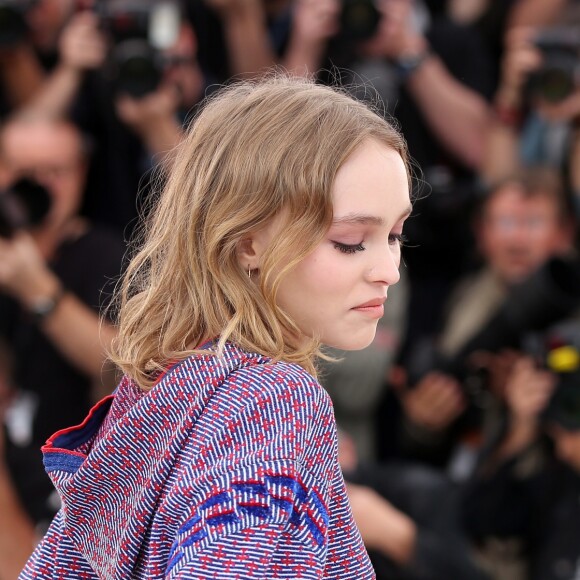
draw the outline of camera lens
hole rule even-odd
[[[51,200],[50,195],[46,188],[35,181],[23,178],[19,180],[6,190],[0,191],[0,237],[10,238],[17,230],[40,224],[44,219],[50,209]]]
[[[138,40],[124,41],[116,47],[113,53],[113,82],[117,91],[126,93],[134,97],[140,97],[152,92],[158,87],[162,77],[163,69],[156,51],[144,41]]]
[[[532,95],[549,102],[556,103],[568,97],[575,89],[577,85],[578,65],[580,57],[580,38],[578,28],[573,27],[557,27],[545,29],[536,34],[533,42],[542,55],[542,68],[531,75],[529,82],[529,88]]]
[[[362,40],[370,38],[376,32],[380,19],[380,14],[373,0],[343,0],[343,5],[341,15],[341,31],[343,35],[352,40]]]
[[[534,93],[543,99],[550,102],[558,102],[569,96],[574,91],[575,83],[571,71],[563,68],[552,67],[545,69],[538,74],[534,82]]]

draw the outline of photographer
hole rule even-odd
[[[182,137],[182,125],[191,109],[200,100],[204,87],[204,80],[196,59],[197,41],[191,26],[176,13],[170,13],[168,24],[159,25],[154,16],[155,5],[150,3],[126,7],[124,2],[100,3],[74,14],[64,29],[60,39],[58,63],[35,98],[26,107],[27,113],[50,118],[70,114],[83,131],[91,135],[96,144],[83,212],[96,221],[125,230],[130,233],[138,212],[137,197],[141,186],[147,192],[147,183],[141,180],[155,167],[171,163],[170,152]],[[144,40],[143,20],[154,34],[154,26],[160,27],[157,33],[166,41],[167,47],[157,49]],[[126,16],[130,23],[124,32],[129,38],[121,38],[122,19]]]
[[[503,432],[483,453],[464,499],[464,517],[466,528],[479,548],[480,553],[487,558],[498,580],[574,580],[580,571],[580,551],[577,540],[580,529],[580,509],[578,501],[580,486],[580,385],[576,358],[575,369],[570,366],[569,353],[577,351],[578,321],[550,330],[545,338],[547,342],[556,340],[561,344],[548,352],[548,360],[562,359],[547,371],[529,357],[519,357],[506,382],[504,399],[507,409]],[[566,368],[558,371],[557,367],[567,360]],[[572,338],[566,335],[572,329]]]
[[[450,297],[441,329],[434,340],[416,344],[409,356],[408,370],[415,373],[424,363],[424,352],[435,351],[449,360],[455,360],[473,337],[487,326],[512,289],[527,280],[554,256],[566,256],[572,251],[575,224],[569,210],[569,203],[559,175],[551,169],[538,167],[527,169],[492,187],[475,212],[474,231],[482,262],[479,269],[460,280]],[[457,378],[439,373],[428,373],[414,386],[405,385],[405,372],[393,377],[398,397],[392,404],[400,404],[399,445],[403,455],[426,461],[465,476],[481,441],[481,428],[492,429],[495,423],[494,412],[503,389],[503,378],[513,363],[513,357],[508,353],[498,352],[479,357],[479,364],[486,366],[490,381],[484,393],[486,407],[482,417],[473,424],[465,388]]]
[[[44,85],[45,80],[57,64],[59,39],[67,23],[77,10],[89,4],[92,0],[0,0],[0,117],[4,118],[26,105],[35,98]]]
[[[576,191],[578,186],[571,149],[577,148],[575,127],[580,114],[580,89],[577,84],[577,73],[580,62],[580,45],[578,40],[579,8],[572,3],[561,11],[554,24],[545,27],[515,26],[508,28],[505,38],[505,50],[501,65],[501,78],[494,100],[495,113],[489,126],[484,163],[482,169],[483,178],[489,182],[501,179],[521,166],[540,163],[549,164],[572,174],[571,184]]]
[[[86,413],[92,402],[110,391],[114,383],[112,370],[107,371],[105,350],[115,334],[114,326],[100,318],[101,309],[107,304],[111,288],[104,288],[119,276],[125,247],[121,240],[109,231],[94,227],[78,215],[86,181],[88,162],[88,151],[80,133],[70,122],[19,117],[4,126],[0,135],[0,163],[3,186],[10,190],[18,179],[26,177],[48,194],[48,210],[40,222],[25,229],[19,227],[8,237],[0,238],[0,332],[12,367],[7,379],[14,392],[2,418],[6,433],[2,462],[28,519],[30,527],[35,526],[40,533],[58,508],[51,496],[54,488],[44,472],[38,450],[52,432],[66,424],[77,424]],[[2,525],[8,529],[18,523],[3,520]],[[4,484],[0,489],[9,494],[10,488]]]

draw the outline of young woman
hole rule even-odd
[[[403,223],[410,211],[408,159],[403,139],[383,118],[344,94],[304,81],[279,78],[230,86],[205,105],[182,145],[141,247],[128,268],[121,293],[119,335],[112,357],[126,374],[115,393],[95,407],[83,425],[56,433],[43,448],[46,468],[62,498],[63,507],[20,578],[194,579],[299,578],[367,579],[375,577],[351,515],[337,458],[336,433],[331,401],[315,378],[315,359],[322,344],[345,349],[362,349],[372,341],[390,285],[397,283]]]

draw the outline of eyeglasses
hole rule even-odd
[[[539,233],[544,231],[553,224],[553,220],[548,217],[538,216],[521,217],[507,216],[499,216],[495,217],[488,217],[485,222],[500,234],[505,235],[511,235],[519,229],[524,229],[530,234]]]

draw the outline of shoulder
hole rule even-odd
[[[307,407],[312,411],[318,409],[325,412],[332,412],[332,404],[329,396],[317,379],[302,367],[294,363],[273,360],[267,356],[247,351],[230,342],[226,342],[222,352],[212,352],[216,343],[209,343],[205,346],[211,354],[190,357],[175,367],[180,376],[188,376],[192,379],[202,377],[213,382],[222,384],[219,395],[225,396],[236,395],[232,398],[241,408],[257,404],[261,407],[276,406],[293,406],[297,409]]]
[[[152,392],[159,394],[175,404],[175,396],[182,397],[185,392],[195,401],[196,433],[203,434],[204,442],[199,444],[219,447],[224,458],[235,459],[242,453],[278,459],[283,458],[297,460],[308,457],[308,464],[318,451],[327,452],[329,458],[336,454],[332,451],[336,446],[336,428],[332,404],[329,396],[317,380],[300,366],[288,362],[274,361],[260,354],[247,352],[228,341],[221,352],[212,352],[214,344],[205,345],[209,352],[192,356],[182,361],[169,370]]]
[[[228,344],[221,362],[217,357],[207,363],[215,368],[208,369],[207,378],[222,376],[205,405],[199,432],[212,435],[204,441],[204,446],[219,448],[223,460],[236,462],[243,458],[251,461],[292,460],[317,473],[327,471],[336,457],[336,426],[330,397],[314,377],[297,365],[284,362],[273,362],[265,357],[247,353]],[[198,365],[197,372],[191,373],[195,380],[199,380],[204,372]],[[222,364],[229,365],[229,370],[218,369]]]
[[[259,415],[266,422],[273,421],[280,432],[291,430],[300,436],[304,434],[308,437],[319,437],[320,432],[330,431],[334,430],[334,412],[332,402],[327,392],[316,379],[301,367],[295,364],[283,362],[271,362],[239,369],[230,375],[227,390],[240,395],[243,401],[245,415],[249,413],[255,418]]]
[[[275,396],[277,400],[288,403],[292,401],[300,400],[306,403],[315,405],[327,403],[331,404],[327,393],[318,381],[313,376],[300,366],[292,363],[268,361],[262,364],[243,367],[235,371],[230,377],[231,382],[237,384],[251,397]]]

